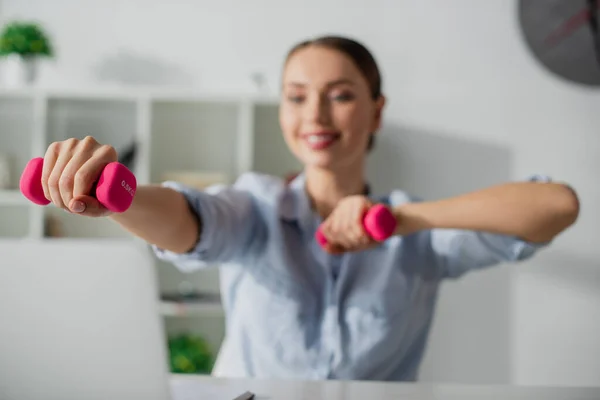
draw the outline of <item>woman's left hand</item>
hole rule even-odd
[[[364,216],[374,204],[367,197],[360,195],[356,195],[343,198],[321,225],[320,230],[327,240],[327,244],[323,248],[328,252],[334,254],[340,254],[346,252],[361,251],[375,246],[379,243],[371,238],[365,230],[363,223]]]

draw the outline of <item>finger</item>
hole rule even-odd
[[[83,196],[87,199],[83,201],[78,201],[73,203],[73,209],[78,210],[77,212],[92,216],[105,215],[110,212],[100,203],[94,197],[96,193],[91,193],[95,182],[99,180],[103,170],[109,163],[115,161],[117,158],[116,150],[111,146],[106,145],[100,146],[92,140],[82,142],[82,144],[93,151],[93,155],[87,159],[85,163],[79,168],[75,176],[75,181],[73,193],[74,199]],[[83,209],[85,211],[78,211]]]
[[[326,238],[327,242],[323,248],[326,252],[333,254],[337,254],[341,252],[342,248],[338,242],[339,238],[332,226],[332,221],[329,217],[321,226],[320,229],[323,235]]]
[[[358,198],[347,204],[342,215],[341,211],[338,218],[339,224],[340,238],[340,242],[344,247],[346,251],[354,251],[360,247],[365,240],[364,238],[365,234],[362,228],[362,221],[361,217],[363,208],[362,199]]]
[[[332,237],[332,235],[330,231],[330,226],[327,220],[320,225],[318,229],[319,229],[321,233],[325,238],[327,242],[327,243],[331,243]]]
[[[91,178],[86,178],[86,176],[97,176],[99,173],[97,169],[94,169],[93,172],[78,171],[84,176],[82,177],[76,178],[76,183],[79,179],[82,183],[78,184],[85,189],[75,189],[73,199],[69,206],[71,211],[80,214],[91,216],[97,216],[106,215],[110,212],[94,197],[95,193],[91,193],[92,186],[97,179]],[[91,182],[88,184],[83,182]],[[92,160],[87,161],[91,162]]]
[[[351,228],[353,237],[358,246],[363,246],[369,243],[370,236],[368,234],[365,228],[363,223],[365,214],[368,212],[370,202],[368,200],[364,200],[361,204],[355,208],[352,218],[352,226]]]
[[[82,152],[76,152],[68,162],[60,176],[59,183],[60,192],[62,200],[66,207],[73,211],[70,206],[71,201],[75,195],[74,193],[75,187],[75,179],[80,169],[89,159],[89,154]]]
[[[48,179],[48,182],[51,200],[57,207],[65,209],[67,208],[62,199],[60,184],[63,171],[66,166],[70,160],[71,157],[70,152],[66,152],[62,151],[58,157],[50,175]]]
[[[52,200],[48,181],[56,162],[59,155],[60,149],[60,144],[57,142],[50,144],[44,156],[43,166],[42,173],[41,182],[43,189],[44,195],[48,200]]]
[[[86,195],[91,195],[90,191],[104,169],[108,162],[99,155],[95,155],[88,158],[78,169],[74,177],[74,182],[73,195],[74,197]]]
[[[352,247],[353,242],[349,234],[350,233],[348,229],[347,224],[348,219],[347,216],[341,213],[337,213],[332,221],[331,231],[333,237],[332,244],[347,249]]]
[[[365,246],[369,244],[369,237],[365,233],[358,231],[353,231],[352,233],[352,237],[353,247],[361,247]]]
[[[344,231],[344,239],[343,243],[345,248],[353,250],[360,246],[363,242],[363,234],[356,228],[355,224],[347,226]]]
[[[323,250],[330,254],[331,254],[335,255],[344,253],[346,250],[341,246],[337,244],[332,243],[328,241],[323,247]]]
[[[80,215],[92,217],[99,217],[109,215],[110,211],[100,204],[98,200],[91,196],[85,195],[80,196],[75,196],[71,201],[69,208],[75,212]]]
[[[92,157],[99,146],[98,142],[89,136],[81,140],[74,142],[72,155],[71,159],[65,168],[61,176],[61,180],[59,183],[64,204],[68,206],[75,195],[79,194],[74,193],[75,187],[75,177],[82,166]]]
[[[50,174],[48,180],[49,191],[52,200],[55,205],[60,208],[67,209],[67,205],[63,201],[60,187],[62,174],[65,168],[71,159],[78,142],[76,138],[72,138],[59,143],[56,147],[59,148],[58,156]]]
[[[340,246],[335,245],[331,245],[325,250],[329,253],[333,255],[339,255],[345,253],[347,250],[344,248]]]
[[[369,238],[364,235],[360,235],[360,236],[353,237],[353,243],[351,249],[351,251],[361,251],[370,247],[371,246],[371,242]]]

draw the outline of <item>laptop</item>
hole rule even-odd
[[[121,399],[168,400],[170,395],[166,342],[159,314],[157,288],[150,249],[139,241],[104,239],[56,239],[44,240],[22,239],[0,239],[0,400],[95,399],[114,400]]]

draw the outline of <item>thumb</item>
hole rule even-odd
[[[69,205],[69,209],[72,213],[86,216],[95,217],[99,217],[109,215],[110,211],[100,204],[96,198],[90,196],[82,195],[72,199]]]
[[[367,211],[377,203],[374,202],[369,198],[365,196],[363,206],[366,211]]]
[[[344,253],[345,251],[343,247],[336,245],[334,245],[327,243],[324,248],[325,251],[333,255],[339,255]]]

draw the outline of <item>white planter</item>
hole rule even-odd
[[[16,88],[32,85],[36,81],[38,69],[37,66],[37,59],[34,57],[26,58],[16,55],[10,55],[0,59],[0,83],[3,87]]]

